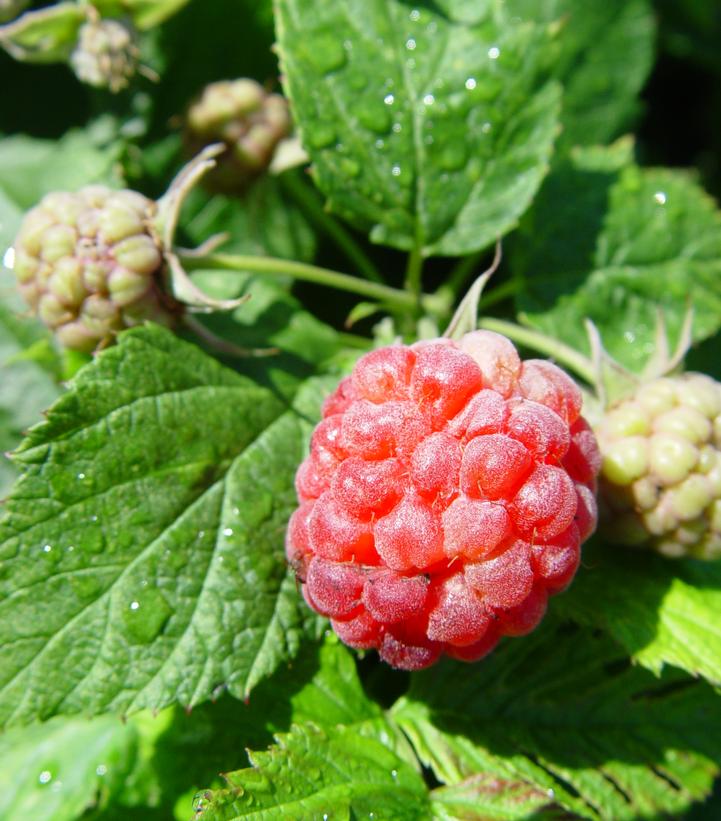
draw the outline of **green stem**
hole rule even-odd
[[[376,282],[383,282],[383,278],[374,264],[349,232],[336,220],[327,213],[313,190],[295,173],[284,173],[280,178],[283,186],[321,230],[334,241],[337,245],[355,265],[360,273],[364,274],[369,279]]]
[[[590,385],[594,385],[596,381],[595,373],[592,363],[589,359],[565,344],[549,337],[537,331],[503,320],[487,317],[479,320],[479,327],[502,334],[519,344],[539,352],[554,359],[574,372]]]
[[[420,308],[422,304],[422,270],[424,261],[420,245],[416,245],[410,253],[406,270],[405,287],[407,292],[412,296],[413,304],[416,309]]]
[[[417,306],[416,297],[411,293],[382,284],[369,281],[313,265],[279,258],[226,254],[219,253],[197,258],[180,256],[187,270],[227,270],[252,273],[274,277],[290,277],[297,280],[326,286],[352,293],[380,302],[394,309],[406,312],[414,310]],[[437,314],[445,309],[445,303],[434,295],[421,295],[420,301],[423,308],[430,313]]]

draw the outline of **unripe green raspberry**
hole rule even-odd
[[[89,186],[76,193],[51,193],[26,215],[16,240],[14,269],[21,291],[31,308],[56,335],[62,346],[76,350],[91,351],[109,343],[117,332],[147,320],[171,326],[183,311],[181,305],[163,291],[161,277],[165,263],[162,245],[152,226],[157,204],[137,193],[127,190],[115,191],[102,186]]]
[[[187,112],[185,140],[192,154],[210,143],[224,143],[227,147],[226,153],[219,159],[218,166],[207,177],[208,184],[217,190],[228,191],[241,189],[268,167],[280,142],[290,134],[292,124],[287,101],[281,95],[269,93],[255,80],[245,78],[232,81],[223,81],[209,84]]]
[[[20,15],[20,13],[26,9],[30,3],[30,0],[0,0],[0,23],[4,23],[14,19]]]
[[[70,58],[71,65],[78,79],[87,84],[95,87],[106,88],[115,94],[125,88],[136,72],[139,53],[132,30],[121,21],[96,19],[89,21],[80,28],[77,44]]]
[[[619,543],[649,547],[667,556],[712,559],[721,558],[721,384],[702,374],[688,373],[680,376],[655,379],[641,386],[634,395],[607,411],[596,432],[604,459],[600,480],[600,492],[610,514],[605,517],[605,534]]]

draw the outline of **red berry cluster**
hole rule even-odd
[[[329,618],[342,641],[355,648],[377,648],[383,659],[396,668],[419,669],[433,664],[442,653],[470,662],[482,658],[503,635],[522,635],[534,629],[544,615],[548,596],[566,588],[579,564],[580,546],[596,526],[595,480],[601,463],[594,435],[580,414],[582,397],[575,383],[555,365],[541,360],[521,361],[513,344],[500,334],[478,330],[457,341],[443,340],[383,348],[365,355],[324,404],[323,418],[313,434],[309,456],[298,469],[296,484],[300,505],[289,522],[286,550],[310,607]]]

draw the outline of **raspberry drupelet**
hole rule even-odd
[[[392,667],[413,670],[431,666],[442,654],[475,662],[492,650],[502,635],[519,636],[532,631],[544,616],[548,596],[567,588],[579,564],[581,543],[595,530],[597,516],[595,493],[600,459],[594,435],[581,414],[582,395],[575,383],[555,365],[541,360],[522,361],[510,340],[491,331],[474,331],[455,341],[444,339],[379,349],[364,356],[324,403],[323,416],[312,437],[309,455],[297,471],[296,484],[300,505],[290,520],[285,548],[309,606],[329,619],[341,640],[355,648],[375,648]]]

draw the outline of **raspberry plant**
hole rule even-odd
[[[7,819],[333,819],[716,818],[721,767],[721,673],[718,451],[721,228],[716,95],[720,22],[714,3],[655,0],[447,0],[415,4],[399,0],[70,0],[49,3],[0,1],[0,255],[0,444],[0,489],[0,776]],[[666,356],[658,316],[686,362]]]

